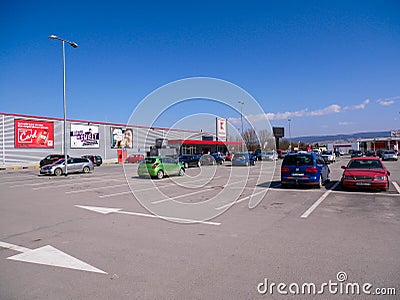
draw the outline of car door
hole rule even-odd
[[[316,159],[317,168],[320,170],[320,173],[322,177],[322,181],[324,182],[327,181],[327,180],[329,176],[329,168],[326,162],[323,157],[318,156]]]

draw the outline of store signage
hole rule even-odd
[[[15,148],[54,148],[54,122],[46,122],[33,120],[21,119],[14,119],[14,142]]]
[[[218,141],[226,141],[227,139],[227,127],[226,129],[227,124],[226,119],[218,118],[216,118],[216,135],[218,139]]]
[[[99,127],[100,126],[96,125],[71,124],[70,137],[70,142],[71,148],[99,148]]]

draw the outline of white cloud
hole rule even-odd
[[[389,106],[394,104],[396,100],[400,99],[400,96],[398,96],[396,97],[383,99],[379,99],[378,98],[377,103],[383,106]]]
[[[262,121],[267,119],[270,120],[283,120],[294,117],[305,117],[322,116],[324,115],[340,113],[345,111],[363,109],[369,104],[370,100],[366,99],[361,103],[356,105],[350,106],[346,106],[342,108],[339,104],[333,104],[321,109],[311,111],[307,108],[300,110],[292,112],[287,112],[269,113],[253,115],[244,115],[249,122],[254,123]],[[229,118],[229,121],[234,124],[240,124],[241,121],[240,118]]]

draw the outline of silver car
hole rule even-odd
[[[67,172],[70,173],[77,173],[81,172],[84,173],[88,173],[94,169],[94,167],[92,161],[86,158],[69,158],[67,162]],[[61,159],[50,165],[46,165],[40,168],[40,174],[48,175],[52,175],[59,176],[65,173],[65,166],[64,159]]]
[[[397,161],[398,159],[398,157],[395,151],[393,150],[386,150],[382,152],[382,160],[393,160]]]

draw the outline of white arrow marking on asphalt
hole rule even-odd
[[[146,217],[162,219],[167,220],[176,221],[186,223],[198,223],[210,225],[217,225],[215,226],[221,225],[221,223],[205,221],[196,220],[172,217],[168,217],[149,214],[130,212],[122,211],[122,209],[120,208],[108,208],[104,207],[86,206],[74,205],[77,207],[104,214],[115,213],[116,213],[139,216]]]
[[[44,246],[33,250],[16,245],[11,244],[0,241],[0,247],[9,249],[17,251],[22,253],[6,258],[11,260],[20,261],[53,266],[73,269],[98,273],[107,274],[107,273],[65,253],[49,245]]]

